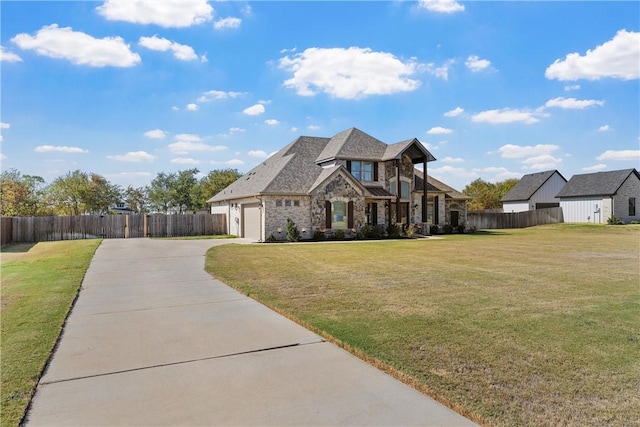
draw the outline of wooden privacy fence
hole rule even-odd
[[[123,215],[93,215],[71,216],[23,217],[2,218],[1,228],[2,244],[17,242],[31,242],[99,238],[172,237],[207,235],[218,235],[227,233],[226,220],[226,214],[201,214],[167,215],[160,214],[148,215],[141,214]]]
[[[556,207],[514,213],[471,212],[467,213],[467,223],[469,227],[474,227],[477,229],[497,229],[520,228],[546,224],[559,223],[564,222],[563,217],[562,208]]]

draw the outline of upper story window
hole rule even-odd
[[[410,186],[409,182],[404,181],[400,181],[400,197],[403,198],[407,199],[411,196],[409,196],[410,190]],[[395,180],[390,180],[390,190],[391,194],[396,195],[396,180],[394,179]]]
[[[376,170],[377,162],[357,161],[348,161],[348,168],[351,173],[354,177],[360,181],[369,182],[376,181],[377,175]]]

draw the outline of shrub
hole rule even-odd
[[[629,223],[632,224],[640,224],[640,221],[638,220],[633,220]]]
[[[460,233],[465,233],[465,225],[463,224],[459,224],[456,228],[457,232]]]
[[[345,238],[345,231],[341,229],[339,229],[335,231],[334,235],[335,239],[340,240],[344,240]]]
[[[291,242],[296,242],[300,240],[300,233],[295,223],[289,218],[287,220],[287,240]]]
[[[607,223],[610,225],[624,225],[624,222],[619,218],[614,215],[607,220]]]
[[[411,224],[407,226],[406,232],[406,236],[410,238],[414,238],[415,236],[415,229],[414,225]]]
[[[451,234],[453,231],[453,226],[449,224],[445,224],[443,227],[443,230],[444,234]]]
[[[439,226],[434,224],[430,226],[430,234],[433,235],[438,234],[439,232]]]
[[[313,240],[316,241],[320,241],[325,240],[325,233],[319,230],[315,230],[313,234]]]
[[[265,242],[272,243],[277,241],[277,240],[273,233],[270,233],[266,236],[265,241]]]
[[[388,236],[391,237],[399,237],[400,233],[400,232],[399,228],[395,225],[389,225],[387,231]]]

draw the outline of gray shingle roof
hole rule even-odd
[[[566,179],[556,170],[550,170],[548,171],[540,172],[524,175],[501,200],[502,202],[521,201],[529,200],[533,194],[545,184],[546,181],[552,177],[554,173],[558,173],[561,178],[566,182]]]
[[[316,162],[319,163],[333,160],[338,158],[345,159],[378,160],[382,158],[388,145],[379,140],[363,132],[356,128],[351,128],[333,136],[322,151],[317,157]]]
[[[557,198],[572,197],[597,196],[608,196],[615,195],[617,191],[631,174],[635,174],[640,180],[640,175],[636,169],[625,169],[623,170],[609,171],[586,174],[574,175],[565,185],[556,196]]]
[[[328,142],[329,138],[308,137],[302,136],[291,143],[241,177],[209,200],[211,202],[248,197],[269,193],[306,194],[311,185],[315,182],[323,169],[313,162]]]
[[[420,141],[415,138],[412,139],[403,141],[387,146],[384,154],[381,160],[385,161],[400,158],[403,153],[407,154],[412,158],[426,156],[428,160],[426,161],[433,161],[437,159],[424,147]]]

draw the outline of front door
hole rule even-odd
[[[457,211],[452,211],[450,212],[451,216],[451,226],[454,227],[454,228],[459,226],[459,212]]]
[[[391,220],[392,224],[398,223],[407,224],[409,223],[409,202],[400,202],[400,218],[396,218],[397,214],[396,203],[390,203],[391,216]]]

